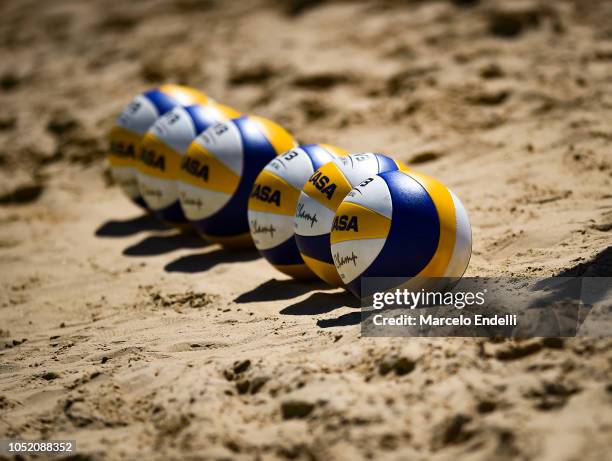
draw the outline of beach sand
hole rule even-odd
[[[195,85],[225,104],[281,122],[302,142],[328,142],[349,150],[385,152],[443,181],[461,198],[469,213],[473,231],[473,254],[466,276],[612,276],[612,3],[604,1],[389,1],[373,2],[253,1],[12,1],[0,4],[0,398],[0,438],[76,439],[79,460],[116,459],[536,459],[547,460],[608,459],[612,446],[612,339],[527,340],[360,338],[358,304],[351,294],[316,283],[295,283],[274,269],[253,250],[232,252],[162,226],[132,205],[112,183],[104,162],[107,131],[122,108],[137,92],[164,82]]]

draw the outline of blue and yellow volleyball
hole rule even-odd
[[[367,178],[382,172],[398,170],[407,168],[404,164],[382,154],[372,153],[361,153],[339,158],[324,165],[312,174],[304,186],[297,204],[294,223],[295,227],[295,239],[300,253],[305,263],[316,275],[329,284],[340,287],[343,283],[335,267],[330,247],[330,235],[336,211],[342,201],[352,188]]]
[[[204,105],[199,104],[183,106],[177,106],[159,118],[146,133],[142,141],[137,169],[137,178],[139,191],[147,206],[159,219],[173,226],[184,227],[188,225],[188,221],[184,214],[179,200],[178,179],[181,161],[192,141],[201,133],[214,124],[234,118],[240,115],[237,111],[227,106],[215,103]]]
[[[461,278],[468,265],[471,254],[471,227],[466,210],[455,194],[439,181],[429,176],[411,171],[390,171],[366,179],[349,193],[339,206],[335,216],[331,236],[331,250],[335,266],[344,284],[358,297],[367,297],[373,293],[365,293],[361,282],[363,277],[391,277],[394,285],[414,290],[425,289],[443,289]]]
[[[302,279],[316,278],[314,274],[305,264],[295,241],[294,220],[296,208],[302,188],[315,171],[325,164],[339,157],[349,155],[345,150],[326,144],[306,144],[295,148],[273,159],[266,166],[256,178],[248,204],[248,217],[251,235],[254,243],[261,254],[265,258],[280,271],[295,278]]]
[[[207,104],[212,101],[207,95],[195,89],[189,87],[171,84],[167,84],[147,91],[137,96],[130,102],[119,116],[109,134],[110,148],[107,157],[112,176],[124,192],[134,203],[146,208],[146,204],[140,193],[137,178],[137,166],[142,138],[151,126],[159,117],[178,105],[201,104]]]
[[[192,142],[183,158],[179,175],[179,198],[186,216],[200,234],[212,242],[234,247],[252,245],[247,214],[248,201],[256,178],[263,168],[276,156],[293,148],[297,145],[292,135],[279,125],[265,118],[254,116],[243,116],[232,120],[215,125],[207,129]]]

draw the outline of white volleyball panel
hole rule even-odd
[[[392,201],[389,189],[385,181],[380,176],[375,176],[362,181],[362,183],[369,180],[365,185],[361,187],[357,186],[345,197],[344,201],[358,204],[376,212],[381,215],[391,219],[392,217]]]
[[[195,221],[207,218],[220,210],[231,199],[232,195],[225,193],[193,186],[179,180],[178,185],[180,202],[186,217],[190,220]]]
[[[326,234],[331,232],[335,212],[326,207],[303,192],[302,191],[296,208],[295,223],[295,233],[304,236],[313,236]]]
[[[137,175],[139,190],[148,207],[154,210],[162,210],[178,200],[178,187],[176,181],[151,176],[138,172]]]
[[[307,153],[302,148],[296,148],[278,156],[267,165],[264,169],[275,174],[282,178],[295,188],[301,190],[306,182],[314,172],[312,161]]]
[[[343,241],[331,245],[331,250],[334,263],[342,280],[345,284],[349,283],[364,272],[374,261],[380,253],[386,241],[385,237],[376,239],[366,239]]]
[[[352,186],[356,186],[366,178],[378,173],[378,161],[373,153],[361,153],[359,154],[353,154],[346,157],[341,157],[335,160],[335,161],[344,175]]]
[[[228,116],[221,111],[216,105],[207,105],[205,106],[198,106],[197,112],[202,121],[208,125],[213,125],[220,122],[228,119]]]
[[[146,132],[155,121],[159,115],[156,107],[149,99],[142,95],[138,95],[131,101],[117,119],[117,124],[122,127],[137,134],[144,135]]]
[[[290,216],[273,213],[248,210],[248,218],[251,235],[256,246],[259,250],[264,250],[276,247],[288,239],[294,237],[294,217]]]
[[[184,154],[196,135],[194,124],[189,113],[183,107],[176,107],[158,119],[149,130],[153,133],[158,139],[178,153]]]
[[[199,143],[239,177],[242,177],[243,165],[244,159],[242,137],[238,128],[232,121],[220,123],[209,128],[196,138],[195,142]]]
[[[462,203],[454,193],[450,191],[455,206],[456,218],[456,238],[452,256],[444,276],[460,278],[464,273],[467,268],[471,256],[472,244],[472,240],[471,227],[467,213]]]
[[[115,166],[111,168],[111,172],[114,180],[117,183],[127,196],[133,199],[140,197],[140,193],[138,184],[136,176],[136,170],[132,167]]]

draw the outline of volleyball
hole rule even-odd
[[[307,144],[295,148],[273,159],[266,166],[256,178],[248,203],[248,219],[253,242],[263,257],[280,271],[295,278],[304,279],[315,277],[314,273],[305,265],[295,241],[294,226],[295,210],[302,189],[310,176],[323,165],[339,157],[349,155],[345,150],[326,144]]]
[[[243,246],[252,244],[249,228],[247,213],[248,202],[256,177],[270,160],[296,146],[295,140],[284,128],[269,120],[255,116],[244,116],[209,127],[192,142],[183,158],[179,175],[179,198],[186,216],[192,223],[198,232],[211,241],[228,246]]]
[[[180,169],[181,158],[186,152],[188,147],[198,134],[216,123],[240,116],[237,111],[227,106],[215,103],[205,105],[177,106],[159,118],[146,133],[141,144],[140,154],[137,163],[137,177],[139,191],[147,206],[159,219],[174,226],[183,227],[187,225],[188,221],[184,214],[179,201],[178,186],[177,182]]]
[[[134,202],[140,206],[146,208],[146,204],[140,193],[137,178],[137,165],[141,142],[144,135],[151,126],[159,117],[178,105],[201,104],[208,104],[213,100],[201,92],[189,87],[171,84],[166,84],[138,95],[127,105],[116,121],[109,134],[110,147],[107,157],[113,178],[119,185],[125,194]]]
[[[294,225],[295,229],[295,239],[300,253],[305,263],[315,274],[328,283],[335,286],[339,286],[343,283],[334,265],[330,248],[330,234],[336,210],[346,195],[357,185],[367,178],[382,172],[408,168],[403,164],[382,154],[370,153],[359,153],[344,157],[340,157],[324,165],[312,174],[306,183],[300,195],[296,209]]]
[[[359,297],[366,297],[372,294],[364,291],[361,281],[363,277],[393,277],[393,287],[400,286],[414,290],[433,288],[442,290],[461,278],[468,265],[471,254],[471,227],[466,210],[455,194],[443,184],[432,177],[411,171],[390,171],[366,179],[349,193],[339,206],[335,216],[331,237],[331,250],[336,269],[349,290]]]

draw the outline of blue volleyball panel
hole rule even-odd
[[[241,134],[243,145],[244,165],[241,179],[237,190],[224,207],[212,216],[194,223],[197,229],[206,234],[217,236],[233,236],[250,232],[247,213],[248,202],[255,179],[261,171],[276,155],[274,148],[254,122],[245,117],[241,117],[233,120]]]
[[[302,253],[310,257],[330,264],[334,264],[330,247],[330,234],[324,234],[322,235],[310,236],[296,235],[295,238],[299,243],[299,248]]]
[[[269,262],[275,265],[287,265],[304,264],[293,236],[291,237],[275,247],[268,249],[259,251]]]
[[[254,175],[254,179],[271,159],[275,157],[277,153],[272,145],[268,140],[265,134],[260,129],[258,124],[246,116],[232,119],[242,136],[243,144],[243,151],[245,155],[245,162],[249,161],[247,157],[262,158],[266,158],[262,166],[258,168]],[[252,166],[260,165],[258,164]]]
[[[227,203],[218,212],[211,216],[193,223],[198,230],[205,234],[223,237],[234,236],[249,232],[247,209],[248,200],[252,187],[252,182],[245,181],[243,176],[236,191]]]
[[[378,162],[378,172],[386,172],[398,170],[398,167],[395,161],[389,157],[381,154],[376,154],[376,158]]]
[[[438,246],[440,235],[440,222],[435,204],[425,189],[417,182],[400,171],[392,171],[378,175],[387,183],[391,196],[393,209],[391,227],[385,243],[379,255],[373,263],[362,273],[361,277],[411,277],[416,275],[427,265],[434,255]]]
[[[307,144],[300,146],[304,151],[308,153],[311,160],[313,166],[313,170],[315,171],[325,164],[333,160],[333,156],[326,150],[320,146],[316,144]]]
[[[210,113],[205,110],[201,105],[192,105],[184,108],[189,114],[193,123],[196,135],[198,135],[211,126],[217,123],[218,121],[210,117]]]
[[[162,115],[169,111],[177,105],[177,101],[169,95],[158,90],[154,89],[155,90],[150,90],[144,93],[144,96],[148,98],[154,105],[158,111],[158,115]]]

